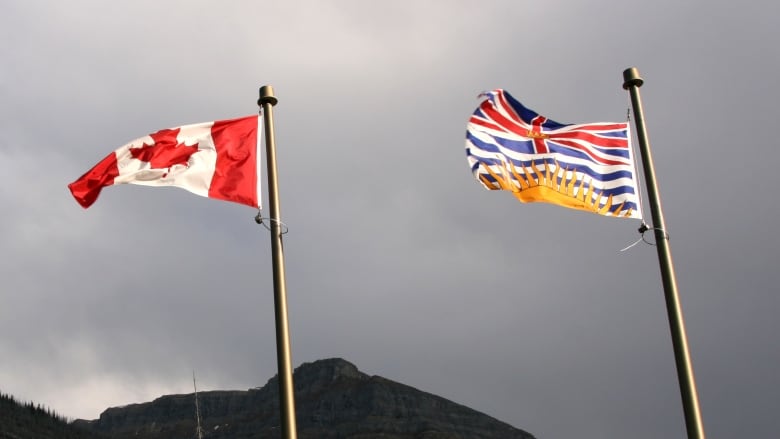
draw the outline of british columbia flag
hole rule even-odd
[[[466,136],[466,151],[468,162],[474,175],[488,190],[510,190],[521,202],[541,201],[610,216],[641,218],[640,206],[628,123],[562,124],[540,115],[524,106],[504,90],[499,89],[481,94],[484,99],[469,120]]]

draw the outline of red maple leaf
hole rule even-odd
[[[174,129],[163,129],[149,136],[153,138],[154,143],[150,145],[145,143],[139,148],[131,148],[130,151],[133,157],[139,160],[150,163],[151,168],[166,169],[178,164],[187,166],[189,158],[198,151],[198,144],[188,146],[177,141],[177,136],[179,132],[179,128]]]

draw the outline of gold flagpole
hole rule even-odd
[[[270,85],[260,87],[258,104],[262,109],[266,139],[266,152],[270,216],[270,230],[272,250],[274,295],[278,376],[281,414],[280,418],[282,435],[283,439],[296,439],[297,435],[293,381],[291,359],[290,339],[288,326],[286,289],[282,237],[282,226],[279,203],[275,146],[272,108],[278,102]]]
[[[688,439],[705,439],[692,365],[689,352],[682,310],[678,294],[673,265],[656,180],[644,119],[639,89],[643,82],[636,68],[630,68],[623,71],[624,82],[622,87],[630,92],[647,190],[650,203],[655,239],[665,296],[668,317],[672,338],[678,378],[681,393]]]

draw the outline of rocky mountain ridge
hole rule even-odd
[[[387,379],[362,373],[352,364],[342,359],[334,358],[302,364],[294,373],[298,438],[423,439],[534,439],[531,434],[476,411],[445,399]],[[280,438],[279,403],[277,377],[273,377],[264,387],[242,391],[219,391],[197,392],[204,438],[223,439]],[[196,431],[194,394],[162,396],[151,402],[107,409],[95,421],[76,420],[73,425],[117,439],[191,439]]]

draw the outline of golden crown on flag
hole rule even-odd
[[[550,137],[549,135],[541,132],[531,131],[533,130],[527,130],[526,135],[525,137],[535,139],[545,139]]]
[[[614,208],[612,195],[606,196],[602,191],[598,192],[594,189],[591,181],[586,181],[585,177],[578,179],[577,173],[561,167],[556,160],[554,164],[542,163],[538,165],[532,160],[530,170],[523,164],[521,173],[511,162],[504,161],[504,166],[498,166],[495,170],[481,162],[479,166],[494,178],[495,182],[488,180],[484,174],[479,173],[479,180],[490,190],[506,190],[512,192],[515,197],[522,202],[546,202],[580,210],[588,211],[599,214],[620,217],[630,217],[632,208],[624,209],[625,202]]]

